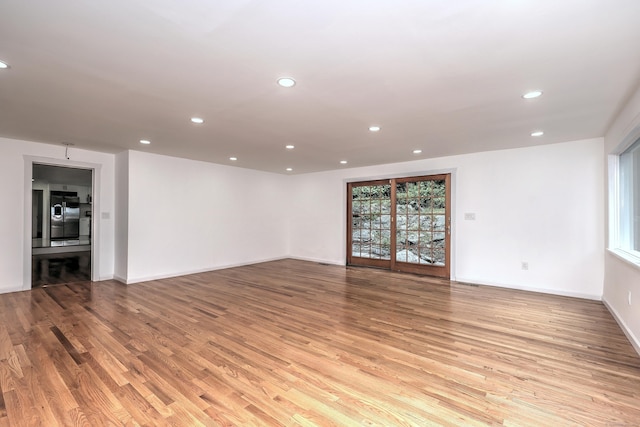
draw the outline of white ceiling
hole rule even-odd
[[[280,173],[290,166],[300,173],[489,150],[560,142],[602,136],[610,122],[640,82],[640,0],[339,0],[310,1],[290,0],[121,0],[99,1],[1,0],[0,5],[0,59],[11,67],[0,71],[0,136],[58,144],[73,143],[74,147],[110,152],[132,149]],[[275,84],[278,77],[293,76],[298,84],[288,90]],[[522,100],[522,92],[541,88],[545,95],[535,100]],[[190,123],[193,115],[205,118],[203,126]],[[532,138],[531,131],[544,129],[544,137]],[[383,128],[378,134],[367,131],[375,123]],[[141,146],[139,139],[151,139],[151,146]],[[419,156],[411,153],[417,147],[424,151]],[[295,144],[295,150],[285,150],[285,144]]]

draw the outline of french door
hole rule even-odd
[[[448,278],[450,277],[450,240],[451,224],[450,201],[450,174],[435,175],[351,183],[348,184],[347,235],[347,264],[376,267]]]

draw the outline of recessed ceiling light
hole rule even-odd
[[[295,146],[293,145],[286,145],[285,147],[286,149],[291,150],[295,148]]]
[[[543,92],[539,90],[533,90],[535,91],[531,91],[524,94],[521,96],[525,99],[531,99],[539,97],[543,94]]]
[[[421,154],[422,152],[422,150],[420,149],[415,149],[414,151],[413,149],[413,154]]]
[[[237,157],[230,157],[229,160],[233,161],[237,161],[238,160]]]
[[[342,164],[346,164],[349,162],[346,160],[341,160],[340,163]]]
[[[296,83],[294,79],[288,77],[285,77],[278,79],[277,82],[280,86],[287,88],[289,88],[295,86]]]
[[[149,145],[151,142],[148,140],[144,140],[145,139],[138,141],[142,144]]]
[[[197,117],[193,117],[189,120],[194,123],[196,124],[200,124],[204,123],[204,119]]]
[[[2,61],[0,61],[0,69],[5,69],[9,68],[9,65],[6,63]]]
[[[285,169],[287,170],[286,171],[290,172],[293,171],[293,168],[289,167]]]
[[[531,133],[531,136],[536,137],[538,137],[544,135],[544,132],[542,131],[535,131]]]
[[[372,132],[377,132],[381,130],[380,126],[370,126],[369,129]]]

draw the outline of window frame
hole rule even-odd
[[[640,268],[640,250],[636,250],[628,248],[622,246],[623,236],[622,237],[623,228],[621,221],[621,178],[621,156],[630,148],[640,140],[640,125],[637,125],[626,137],[616,150],[608,156],[609,197],[608,198],[609,210],[608,227],[609,225],[608,251],[638,268]]]

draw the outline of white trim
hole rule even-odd
[[[619,248],[612,249],[608,249],[606,250],[617,258],[625,262],[631,266],[640,269],[640,256],[638,256],[634,253],[629,252]]]
[[[602,301],[605,306],[609,311],[620,327],[625,335],[628,339],[638,354],[640,356],[640,339],[634,335],[631,329],[627,325],[619,314],[613,307],[613,305],[609,304],[603,297]]]
[[[23,289],[23,287],[21,286],[11,286],[13,287],[3,288],[2,293],[3,294],[7,293],[20,292],[27,291],[31,290],[31,288],[27,289]]]
[[[32,181],[33,161],[29,160],[28,156],[25,156],[24,177],[24,213],[23,217],[24,223],[23,238],[24,236],[23,247],[23,276],[22,285],[19,290],[27,290],[31,288],[32,254],[31,256],[32,244],[32,221],[29,219],[32,218],[32,208],[33,204],[32,197]]]
[[[624,137],[615,149],[614,148],[610,154],[618,156],[621,154],[640,138],[640,112],[634,119],[628,127],[629,131],[624,132]]]
[[[127,284],[127,282],[126,278],[118,276],[119,275],[114,275],[113,278],[113,280],[115,280],[124,284]]]
[[[609,221],[609,232],[607,244],[607,248],[615,248],[619,246],[619,165],[619,155],[608,155],[608,185]]]
[[[32,224],[30,219],[32,216],[32,172],[34,163],[46,165],[78,168],[92,170],[92,208],[93,214],[92,218],[91,247],[91,281],[100,281],[100,272],[99,270],[101,254],[99,242],[100,242],[100,210],[101,164],[35,156],[28,155],[24,155],[24,229],[23,234],[24,238],[23,251],[23,282],[21,290],[27,290],[31,289],[32,280],[31,276],[32,266]]]
[[[519,290],[523,291],[540,293],[561,296],[601,301],[602,299],[602,294],[590,294],[552,289],[534,287],[510,284],[507,284],[478,280],[471,278],[459,278],[455,281],[486,286],[490,286],[508,289]]]
[[[172,273],[141,277],[130,279],[126,279],[114,276],[115,280],[117,280],[128,285],[131,284],[150,281],[190,275],[231,268],[252,265],[267,262],[287,259],[290,257],[284,256],[280,257],[277,257],[261,259],[245,262],[228,264],[200,269],[177,272]]]
[[[640,252],[621,248],[620,237],[620,214],[620,155],[640,139],[640,124],[636,124],[626,136],[616,149],[607,157],[608,165],[608,211],[609,215],[608,220],[608,227],[609,233],[606,246],[609,251],[620,259],[630,264],[635,267],[640,268]]]
[[[453,178],[453,176],[456,172],[458,168],[447,168],[443,169],[440,169],[424,171],[420,171],[406,172],[394,174],[387,174],[371,176],[364,176],[352,178],[345,178],[343,183],[352,183],[357,182],[370,181],[405,178],[445,174],[451,174]]]
[[[346,266],[346,260],[343,262],[333,260],[329,260],[318,258],[299,256],[288,256],[287,259],[297,260],[302,261],[312,262],[337,266]]]

